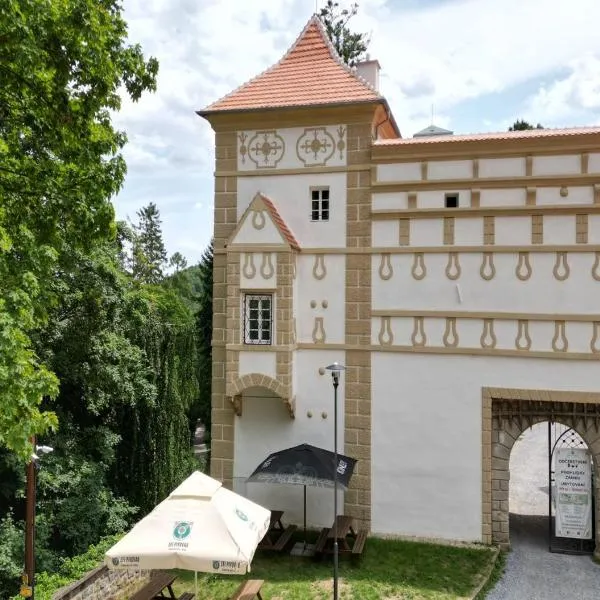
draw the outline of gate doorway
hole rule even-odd
[[[482,413],[483,421],[483,541],[505,548],[510,548],[509,514],[510,460],[512,448],[523,432],[540,423],[563,424],[563,430],[571,429],[587,444],[592,456],[593,489],[595,520],[598,519],[600,488],[598,466],[600,462],[600,394],[543,390],[531,390],[484,388]],[[590,545],[598,557],[600,547],[599,533],[597,527]],[[562,435],[562,431],[557,434],[556,439]]]

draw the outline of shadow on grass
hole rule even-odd
[[[416,598],[451,598],[468,596],[481,581],[492,559],[493,552],[487,548],[456,547],[404,541],[368,538],[363,557],[340,557],[339,576],[344,583],[350,586],[353,596],[362,600],[372,600],[394,596]],[[285,591],[285,598],[310,598],[305,594],[314,589],[314,581],[326,582],[332,579],[332,557],[325,557],[321,560],[313,558],[291,557],[289,551],[294,542],[304,540],[303,533],[297,533],[283,553],[257,552],[253,561],[251,573],[245,577],[231,577],[211,575],[198,575],[203,597],[227,598],[245,578],[264,579],[267,597],[276,596]],[[194,573],[180,572],[181,584],[193,585]],[[314,541],[317,532],[309,532],[307,541]],[[314,598],[322,597],[322,590],[316,590]]]

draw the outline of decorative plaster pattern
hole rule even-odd
[[[494,319],[484,319],[483,324],[483,331],[480,338],[480,344],[482,348],[487,349],[495,349],[497,342],[497,338],[494,331]]]
[[[554,336],[552,340],[552,349],[556,352],[567,352],[568,348],[568,341],[566,335],[566,326],[565,321],[555,321],[555,331]]]
[[[262,230],[266,224],[266,220],[265,211],[259,210],[253,210],[251,222],[254,229],[258,230]]]
[[[272,254],[265,252],[262,256],[262,263],[260,268],[260,272],[262,277],[267,280],[272,278],[275,272],[272,260]]]
[[[588,244],[588,214],[576,214],[576,244]]]
[[[446,317],[446,323],[445,330],[443,336],[443,343],[445,347],[453,348],[457,347],[459,343],[459,339],[456,327],[456,318],[452,317]]]
[[[306,128],[303,133],[298,139],[296,143],[296,153],[299,160],[303,163],[305,167],[322,166],[326,166],[327,162],[333,155],[337,149],[340,150],[333,137],[325,127],[316,127],[314,128]]]
[[[452,217],[446,217],[443,221],[443,245],[453,245],[455,237],[455,219]]]
[[[402,218],[399,221],[399,245],[406,246],[410,245],[410,219]]]
[[[425,263],[424,254],[421,252],[414,254],[413,264],[411,269],[411,273],[414,279],[419,280],[423,280],[427,273],[427,271]]]
[[[321,344],[326,342],[326,333],[324,327],[324,317],[315,317],[312,335],[313,342],[316,344]]]
[[[325,278],[327,274],[327,270],[325,264],[325,259],[324,255],[319,254],[315,255],[315,260],[312,272],[314,279],[321,280]]]
[[[336,131],[338,138],[337,144],[337,148],[339,155],[340,160],[343,160],[344,156],[344,151],[346,148],[345,136],[346,132],[346,128],[340,125]]]
[[[518,350],[522,350],[529,351],[531,348],[532,342],[531,338],[529,334],[529,321],[525,320],[518,320],[518,328],[517,335],[515,339],[515,345]]]
[[[287,408],[291,418],[295,418],[295,400],[289,397],[290,390],[289,387],[283,385],[278,381],[266,375],[257,373],[249,373],[232,379],[227,389],[227,394],[237,416],[242,416],[242,407],[243,393],[246,389],[256,387],[269,390],[282,399]]]
[[[254,262],[254,253],[244,253],[244,263],[242,271],[245,278],[248,279],[253,279],[256,274],[256,268]]]
[[[263,131],[257,131],[248,143],[248,156],[258,169],[275,169],[283,157],[285,152],[285,143],[283,138],[278,134],[276,130],[265,130]]]
[[[593,331],[592,338],[590,344],[590,348],[593,353],[600,353],[600,348],[598,344],[600,336],[600,322],[593,322]]]
[[[424,347],[427,342],[427,337],[425,333],[424,326],[424,317],[420,316],[415,316],[413,322],[413,331],[411,336],[411,340],[413,347]]]
[[[489,281],[493,279],[496,273],[496,270],[493,259],[494,257],[493,253],[489,252],[484,252],[482,258],[482,264],[480,268],[480,275],[483,280]]]
[[[456,280],[460,278],[461,272],[461,267],[459,261],[459,255],[455,252],[451,252],[448,256],[448,262],[445,271],[446,276],[451,280]]]
[[[393,333],[391,329],[391,317],[381,317],[381,321],[380,330],[378,336],[379,343],[384,346],[388,346],[393,344]]]
[[[483,216],[483,241],[484,245],[495,245],[495,217],[491,216]]]
[[[241,164],[245,164],[246,157],[248,153],[248,147],[246,144],[248,137],[247,133],[242,132],[237,136],[240,142],[239,149],[239,153],[241,157]]]
[[[555,278],[559,281],[564,281],[568,278],[570,273],[570,269],[566,252],[557,252],[556,256],[556,260],[555,264],[553,268],[553,274]]]
[[[532,268],[530,262],[530,252],[519,252],[518,260],[516,268],[515,273],[518,279],[522,281],[528,281],[532,274]]]
[[[393,275],[393,268],[391,262],[391,255],[388,253],[383,253],[381,256],[381,260],[378,272],[381,279],[386,281],[391,279]]]
[[[543,244],[543,215],[536,214],[531,216],[531,244]]]
[[[593,279],[597,281],[600,281],[600,252],[595,252],[595,256],[594,261],[591,272],[592,274]]]

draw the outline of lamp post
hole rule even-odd
[[[53,451],[53,447],[41,445],[36,445],[34,437],[33,442],[35,450],[27,467],[26,498],[25,559],[25,572],[22,581],[20,596],[34,598],[35,590],[35,530],[36,508],[37,474],[37,470],[39,467],[39,455],[47,454]]]
[[[347,368],[336,362],[325,368],[331,372],[334,390],[334,460],[335,464],[334,477],[334,543],[333,561],[334,563],[333,574],[333,599],[338,600],[338,548],[337,515],[338,485],[338,460],[337,441],[338,419],[338,411],[337,394],[339,383],[340,374]]]

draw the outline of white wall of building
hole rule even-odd
[[[479,177],[483,178],[522,177],[526,174],[526,162],[524,157],[515,157],[513,158],[483,159],[479,159]]]
[[[247,374],[258,373],[276,379],[276,353],[268,350],[253,350],[251,351],[241,351],[239,354],[239,377]]]
[[[483,386],[565,390],[600,391],[597,363],[587,362],[529,359],[423,355],[399,353],[375,353],[372,358],[372,482],[372,526],[373,532],[477,541],[481,540],[482,484],[481,399]]]
[[[532,175],[537,176],[564,174],[580,174],[581,170],[581,158],[579,154],[574,155],[552,156],[533,156]]]
[[[273,252],[260,252],[246,252],[240,253],[240,287],[243,289],[275,289],[277,285],[277,253]]]
[[[472,162],[471,160],[457,160],[455,161],[430,161],[428,164],[427,178],[432,180],[470,179],[473,175]]]
[[[409,163],[382,164],[377,166],[377,180],[381,182],[402,181],[417,181],[422,179],[421,164],[420,162],[413,162]]]
[[[267,391],[256,388],[248,390],[243,401],[243,415],[235,419],[234,470],[234,486],[237,491],[270,509],[285,510],[284,521],[301,524],[303,520],[303,489],[299,486],[266,485],[255,483],[246,483],[245,480],[252,472],[270,453],[306,442],[332,451],[334,446],[334,412],[333,389],[330,373],[319,374],[319,369],[336,361],[344,363],[344,352],[313,350],[296,351],[295,365],[301,385],[296,394],[296,417],[292,420],[282,401]],[[333,490],[309,488],[307,492],[307,525],[314,527],[331,526],[333,519]],[[344,379],[342,375],[338,392],[338,451],[343,452],[344,444],[343,416],[344,412]],[[338,500],[343,503],[343,496],[341,492]]]
[[[238,177],[238,218],[239,220],[257,192],[262,192],[272,200],[281,216],[303,249],[318,247],[346,247],[346,201],[347,179],[346,173],[325,173],[327,174],[293,175],[281,176],[275,175],[244,177]],[[311,217],[311,187],[325,187],[330,187],[330,209],[329,222],[312,222]]]
[[[315,278],[313,272],[317,255],[303,254],[298,255],[297,270],[299,283],[295,300],[297,315],[297,335],[299,343],[313,343],[313,333],[316,318],[322,319],[326,343],[345,343],[345,255],[321,255],[322,262],[317,265],[317,274],[321,273],[321,265],[325,266],[325,276],[321,279]]]

